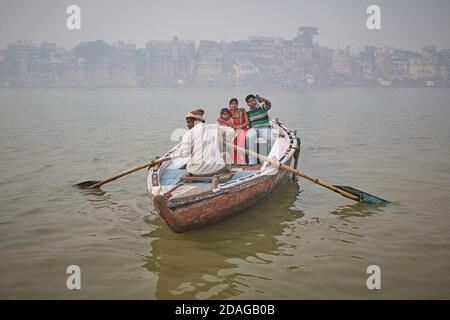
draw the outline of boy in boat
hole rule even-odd
[[[271,102],[265,98],[249,94],[245,99],[249,108],[247,112],[250,122],[251,129],[247,132],[246,140],[248,149],[254,152],[267,156],[270,150],[273,141],[271,129],[269,121],[268,112],[271,108]],[[256,157],[249,156],[249,165],[258,163]]]
[[[189,130],[183,135],[180,149],[176,153],[171,155],[172,160],[179,157],[188,158],[186,167],[188,174],[196,176],[212,176],[227,171],[227,164],[231,164],[228,152],[224,152],[223,147],[224,143],[223,139],[225,138],[227,142],[231,141],[234,131],[231,127],[227,127],[216,124],[206,124],[203,116],[205,110],[197,109],[190,112],[186,115],[186,123]]]

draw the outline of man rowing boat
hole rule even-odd
[[[188,158],[186,169],[190,175],[199,176],[213,176],[227,170],[227,164],[231,163],[228,153],[223,148],[225,136],[226,142],[230,142],[234,132],[233,128],[221,126],[214,124],[205,124],[204,116],[204,109],[197,109],[190,112],[186,115],[186,123],[189,130],[183,135],[181,146],[177,152],[171,155],[171,158],[174,159],[179,157]]]

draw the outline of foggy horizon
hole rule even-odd
[[[44,0],[30,3],[23,0],[13,1],[2,1],[0,13],[0,48],[21,39],[25,39],[37,44],[47,40],[69,50],[84,41],[102,40],[111,43],[119,41],[132,42],[139,48],[144,48],[146,43],[151,40],[171,40],[175,35],[182,40],[194,40],[197,44],[200,40],[229,41],[244,39],[254,36],[275,36],[289,40],[295,37],[300,26],[318,27],[319,35],[314,39],[319,45],[332,48],[349,46],[352,51],[369,46],[381,47],[386,46],[419,52],[425,45],[435,45],[440,49],[450,49],[450,38],[447,33],[450,28],[450,22],[447,16],[450,8],[450,2],[441,0],[426,2],[422,0],[389,2],[385,0],[370,1],[349,0],[343,5],[330,0],[314,1],[304,0],[298,1],[286,0],[280,2],[270,1],[262,4],[254,0],[242,1],[231,0],[226,2],[198,0],[189,3],[173,1],[111,1],[99,0],[94,3],[86,0],[70,1],[65,0],[59,1]],[[67,30],[66,25],[67,14],[66,9],[71,3],[81,7],[81,30]],[[368,30],[366,26],[367,13],[366,8],[373,3],[381,7],[381,30]]]

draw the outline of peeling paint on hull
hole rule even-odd
[[[199,228],[217,222],[241,212],[245,209],[253,205],[273,192],[288,175],[286,171],[279,171],[276,175],[270,176],[265,176],[257,179],[249,186],[243,186],[204,201],[198,201],[192,204],[185,206],[171,209],[169,203],[165,197],[160,195],[153,198],[154,206],[158,213],[172,230],[176,232],[183,232],[190,229]]]

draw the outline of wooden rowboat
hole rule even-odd
[[[273,192],[288,175],[287,171],[276,168],[267,163],[253,166],[232,165],[232,176],[224,181],[216,183],[209,181],[186,182],[183,178],[186,174],[185,166],[188,159],[180,158],[164,162],[157,167],[153,167],[149,170],[147,182],[148,192],[155,209],[169,227],[176,232],[183,232],[187,230],[202,227],[236,214],[253,205]],[[270,120],[271,125],[276,139],[269,154],[268,158],[276,158],[279,162],[289,166],[295,160],[294,166],[296,166],[300,150],[300,140],[293,131],[289,130],[281,123],[274,120]],[[177,145],[164,156],[168,156],[177,150],[181,145]]]

